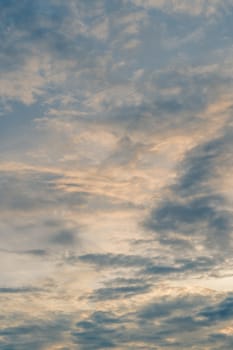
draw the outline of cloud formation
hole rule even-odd
[[[0,349],[34,350],[145,349],[232,349],[233,341],[232,312],[232,210],[233,206],[232,173],[233,126],[232,122],[233,72],[232,30],[233,8],[230,0],[111,0],[70,0],[8,1],[0,1],[0,190],[0,292],[1,316]]]

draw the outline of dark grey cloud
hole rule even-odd
[[[99,301],[112,300],[123,299],[127,298],[148,292],[151,289],[152,285],[146,278],[136,279],[117,278],[114,280],[108,281],[104,283],[104,287],[97,289],[90,295],[90,300]]]
[[[200,256],[195,259],[190,256],[183,259],[178,258],[169,264],[165,265],[166,264],[154,264],[156,263],[149,264],[142,270],[142,274],[146,274],[148,276],[155,276],[160,279],[168,275],[174,275],[178,278],[183,278],[186,274],[187,276],[191,273],[194,275],[200,273],[208,272],[219,262],[217,258],[216,259],[210,258],[204,256]]]
[[[43,1],[39,3],[33,3],[27,0],[24,0],[20,2],[14,1],[2,1],[0,5],[1,13],[1,38],[2,36],[1,45],[1,69],[8,70],[13,70],[19,67],[31,53],[32,45],[36,47],[32,40],[40,39],[43,35],[43,32],[46,36],[46,28],[49,33],[49,27],[45,27],[45,22],[56,25],[56,21],[55,19],[57,16],[57,24],[62,21],[59,18],[59,7],[51,7],[48,2]],[[60,14],[64,17],[63,12],[65,8],[62,8]],[[42,21],[44,18],[44,27]]]
[[[179,310],[184,310],[184,313],[186,313],[194,308],[201,308],[201,305],[205,305],[207,301],[207,297],[197,296],[185,296],[185,298],[181,297],[172,298],[170,297],[164,297],[160,299],[155,302],[150,303],[139,310],[137,315],[142,322],[150,322],[151,319],[165,318],[174,314]]]
[[[205,317],[207,320],[209,324],[218,322],[220,321],[221,322],[233,319],[233,296],[231,295],[225,299],[218,304],[216,305],[210,306],[202,310],[199,314],[201,316]]]
[[[200,235],[202,230],[202,232],[207,230],[207,234],[212,232],[213,235],[224,235],[226,240],[230,231],[229,214],[227,211],[216,208],[216,205],[220,206],[224,203],[223,198],[216,196],[212,196],[210,195],[195,199],[179,201],[179,198],[177,202],[169,201],[165,202],[161,207],[156,209],[151,215],[151,220],[147,226],[159,232],[161,231],[176,232],[180,230],[187,235]],[[204,225],[204,231],[200,227]],[[211,237],[207,237],[208,240]]]
[[[233,337],[230,333],[229,335],[221,333],[215,332],[217,333],[210,334],[208,338],[208,342],[207,343],[211,344],[211,349],[216,350],[217,350],[220,348],[222,348],[231,349],[233,345]]]
[[[0,287],[0,294],[22,294],[26,293],[31,294],[29,293],[39,292],[43,291],[43,289],[32,287],[24,287],[16,288],[4,287]]]
[[[223,335],[218,334],[217,330],[220,325],[218,322],[213,323],[205,314],[206,310],[212,310],[213,301],[209,296],[193,295],[183,295],[175,297],[163,297],[142,307],[132,310],[128,313],[117,315],[112,312],[94,312],[86,319],[77,323],[77,330],[72,332],[74,342],[81,345],[81,349],[86,349],[96,344],[97,348],[112,348],[116,347],[127,348],[134,344],[134,349],[145,349],[155,343],[158,348],[184,349],[188,346],[210,346],[214,339],[225,346],[229,346],[228,339]],[[223,302],[218,300],[215,304],[215,309],[222,309]],[[229,321],[229,312],[225,319]],[[225,305],[231,306],[228,301]]]
[[[74,34],[72,30],[73,16],[72,9],[68,3],[62,2],[47,1],[33,2],[26,0],[20,2],[14,1],[5,2],[3,0],[0,5],[1,15],[1,48],[0,63],[1,69],[10,71],[17,69],[25,63],[27,58],[34,54],[43,52],[51,55],[57,60],[75,60],[79,65],[84,67],[92,65],[96,57],[96,52],[100,52],[105,49],[98,41],[90,36],[87,32],[82,34],[82,30]],[[75,4],[81,9],[82,1]],[[88,18],[83,15],[82,21]],[[78,20],[75,25],[78,25]]]
[[[33,256],[44,257],[48,254],[48,251],[44,249],[32,249],[30,250],[22,251],[22,254],[31,255]]]
[[[69,230],[63,230],[56,234],[51,238],[51,241],[52,243],[64,246],[69,246],[74,244],[76,240],[76,236],[75,233]]]
[[[202,143],[193,149],[187,154],[185,159],[180,165],[179,169],[180,171],[180,177],[177,184],[174,185],[174,190],[178,191],[183,196],[190,196],[195,194],[199,194],[200,192],[209,193],[210,189],[209,180],[214,176],[214,172],[217,166],[221,165],[224,166],[224,162],[231,153],[232,139],[232,131],[230,125],[228,129],[227,125],[225,129],[220,137],[213,139],[207,142]]]
[[[39,320],[35,321],[31,320],[30,324],[25,322],[18,326],[10,327],[2,327],[0,333],[3,337],[0,344],[1,349],[28,349],[32,346],[39,350],[58,341],[62,344],[64,337],[69,338],[69,342],[72,348],[78,346],[83,350],[92,348],[101,349],[117,348],[128,349],[133,345],[135,349],[146,349],[156,344],[155,349],[184,349],[188,346],[217,348],[217,344],[229,350],[232,343],[232,337],[219,333],[219,329],[223,328],[232,318],[231,308],[232,304],[232,295],[225,294],[224,298],[207,295],[186,294],[178,296],[171,296],[161,297],[147,303],[143,306],[135,304],[135,308],[128,310],[123,308],[118,313],[108,310],[91,311],[89,314],[75,322],[78,316],[73,313],[68,316],[53,318],[49,321]]]
[[[200,259],[200,261],[193,261],[192,266],[189,266],[190,262],[178,260],[176,261],[181,266],[177,267],[174,267],[173,264],[167,264],[162,263],[160,258],[146,257],[142,255],[134,255],[112,254],[88,254],[77,257],[72,255],[68,258],[68,262],[75,263],[79,260],[86,263],[91,264],[98,268],[115,269],[122,268],[126,269],[130,268],[135,269],[143,276],[148,275],[161,275],[161,276],[180,272],[184,272],[194,267],[194,266],[203,265],[204,260],[207,264],[211,263],[206,259]],[[126,289],[128,288],[126,285]]]
[[[104,271],[104,269],[117,272],[120,277],[113,279],[109,278],[102,282],[101,287],[94,290],[87,297],[93,301],[100,301],[125,299],[148,293],[163,281],[167,281],[169,279],[178,281],[189,277],[190,276],[199,278],[200,275],[213,274],[215,270],[216,266],[221,266],[222,262],[224,265],[224,259],[216,257],[201,256],[193,257],[191,254],[185,257],[185,253],[183,258],[177,256],[175,259],[169,259],[168,263],[163,262],[168,260],[161,252],[161,256],[151,257],[129,255],[99,254],[89,254],[78,256],[71,255],[65,260],[70,264],[74,264],[78,266],[79,261],[92,265],[99,271]]]
[[[185,349],[187,345],[192,346],[210,346],[214,343],[213,339],[222,343],[228,349],[229,344],[226,336],[217,332],[213,332],[216,326],[216,330],[225,324],[224,322],[232,319],[231,308],[231,296],[227,296],[223,301],[218,301],[213,304],[213,300],[210,300],[208,296],[186,295],[182,297],[170,298],[171,297],[162,298],[156,302],[147,305],[137,312],[138,321],[141,328],[141,336],[148,331],[154,332],[157,336],[158,345],[162,347],[162,345],[176,349],[180,348]],[[164,343],[164,338],[173,338],[177,340],[173,343],[169,344]],[[156,321],[156,327],[151,327],[151,325],[155,323],[152,321]],[[149,343],[150,336],[146,339]]]
[[[48,251],[44,249],[38,249],[20,250],[16,250],[0,249],[0,252],[12,254],[22,255],[26,255],[38,257],[44,257],[48,255]]]
[[[122,268],[139,267],[142,271],[142,273],[164,275],[172,273],[185,272],[190,270],[197,271],[207,270],[213,266],[215,260],[213,258],[205,256],[200,256],[197,258],[187,259],[189,258],[176,258],[172,264],[166,264],[162,263],[163,259],[163,255],[155,258],[136,255],[110,254],[87,254],[77,257],[71,255],[68,259],[69,263],[74,263],[79,260],[86,263],[92,264],[99,268]],[[132,280],[128,280],[129,282]]]
[[[176,183],[169,188],[171,195],[171,199],[164,198],[158,206],[154,208],[145,223],[146,227],[156,232],[157,236],[162,244],[172,233],[177,232],[182,233],[185,237],[190,236],[198,238],[204,241],[205,245],[217,248],[229,246],[232,225],[231,220],[231,215],[226,205],[226,201],[222,194],[213,188],[210,181],[214,178],[217,167],[229,156],[229,134],[225,134],[224,136],[218,139],[199,145],[187,154],[186,158],[179,167],[180,175]]]
[[[118,317],[112,312],[105,312],[99,311],[92,314],[89,319],[79,322],[76,325],[78,329],[72,332],[74,342],[77,343],[83,350],[93,347],[97,349],[106,349],[115,348],[119,345],[118,332],[127,320],[122,319]]]
[[[146,264],[151,261],[151,260],[142,256],[133,255],[113,254],[85,254],[87,255],[82,255],[78,257],[79,260],[83,262],[93,264],[98,267],[102,268],[103,267],[107,268],[118,267],[139,267]],[[70,256],[72,257],[69,258],[70,262],[78,260],[76,259],[78,258]]]
[[[7,327],[1,327],[0,334],[1,338],[0,343],[0,348],[8,350],[10,349],[23,350],[28,350],[33,348],[37,350],[41,350],[57,342],[61,342],[64,338],[64,334],[69,330],[70,325],[70,321],[65,316],[58,317],[50,320],[50,321],[41,319],[37,320],[23,320],[21,324],[17,326]]]

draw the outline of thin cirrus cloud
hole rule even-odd
[[[232,71],[232,22],[233,10],[231,1],[147,0],[93,1],[73,0],[9,1],[0,2],[0,48],[0,246],[0,300],[2,312],[0,338],[0,349],[76,350],[95,349],[208,349],[232,349],[233,340],[232,315],[232,206],[233,202],[232,179]]]

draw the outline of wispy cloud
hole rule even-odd
[[[0,96],[0,301],[2,310],[0,340],[0,349],[36,349],[41,350],[112,349],[232,349],[232,217],[233,194],[232,187],[232,99],[233,95],[232,4],[230,0],[122,0],[118,1],[62,0],[19,1],[10,0],[0,2]]]

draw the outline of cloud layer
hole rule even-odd
[[[0,293],[1,315],[0,350],[34,350],[145,349],[233,349],[232,284],[232,213],[233,203],[232,176],[233,122],[232,39],[233,7],[229,0],[116,0],[70,0],[0,1],[0,95]]]

